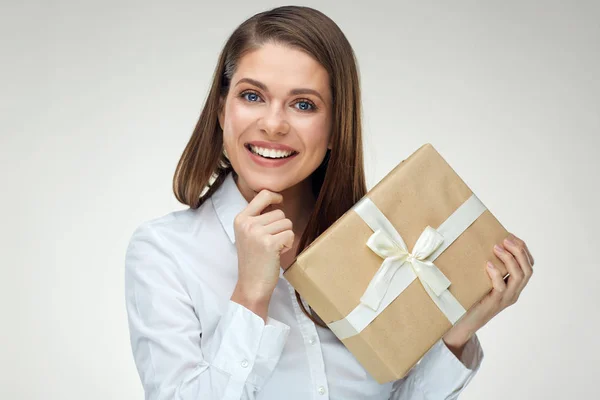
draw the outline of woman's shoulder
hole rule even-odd
[[[188,208],[174,211],[144,220],[135,227],[131,236],[130,241],[139,236],[157,236],[169,241],[174,240],[180,240],[189,237],[212,233],[214,234],[216,228],[218,228],[218,220],[215,216],[213,207],[210,204],[210,199],[196,209]]]
[[[165,246],[178,248],[179,247],[191,245],[196,248],[201,247],[203,243],[210,245],[215,245],[227,238],[220,222],[211,203],[210,198],[199,207],[195,209],[189,207],[185,209],[172,211],[166,214],[144,220],[134,228],[129,240],[130,244],[139,240],[144,240]]]

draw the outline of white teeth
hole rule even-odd
[[[291,151],[284,151],[271,149],[267,149],[258,147],[252,145],[248,145],[253,153],[260,155],[264,157],[273,158],[284,158],[289,156],[293,154],[293,152]]]

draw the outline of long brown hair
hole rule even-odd
[[[358,67],[352,47],[339,27],[328,17],[321,12],[310,7],[296,6],[283,6],[259,13],[244,21],[230,36],[221,53],[214,73],[212,85],[199,119],[178,163],[173,180],[174,195],[182,203],[196,209],[218,189],[233,167],[223,152],[223,133],[218,122],[218,113],[222,105],[220,101],[227,95],[232,77],[242,56],[269,41],[290,46],[303,51],[315,58],[328,72],[333,102],[332,107],[332,148],[328,150],[322,163],[311,175],[313,191],[317,200],[307,225],[299,241],[298,254],[365,195],[366,189],[363,156],[360,92]],[[305,309],[297,291],[296,296],[302,311],[319,326],[326,327]]]

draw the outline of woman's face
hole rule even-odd
[[[305,180],[322,162],[327,150],[330,146],[332,103],[328,74],[321,64],[304,52],[277,44],[266,44],[256,50],[245,54],[241,59],[233,76],[227,97],[219,115],[219,122],[223,132],[225,149],[233,168],[239,176],[238,183],[245,190],[249,189],[258,192],[264,188],[278,193]]]

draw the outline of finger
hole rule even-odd
[[[253,198],[245,209],[240,213],[249,216],[257,216],[267,207],[272,204],[282,203],[283,197],[281,194],[269,191],[270,190],[263,189]]]
[[[527,252],[529,260],[530,260],[530,264],[533,268],[534,263],[534,259],[530,251],[527,246],[525,248]]]
[[[509,233],[508,238],[512,240],[518,245],[523,246],[526,252],[530,264],[533,268],[534,263],[534,259],[526,243],[521,239],[512,233]]]
[[[510,251],[513,256],[517,261],[519,266],[523,272],[523,279],[520,284],[517,290],[518,295],[526,285],[530,278],[533,272],[528,256],[523,244],[518,244],[514,241],[511,242],[512,238],[509,241],[508,238],[504,240],[504,246],[506,250]]]
[[[291,230],[286,230],[274,235],[273,236],[279,245],[279,251],[281,255],[286,252],[292,248],[295,236]]]
[[[267,225],[273,222],[284,219],[285,217],[285,213],[280,209],[275,209],[275,210],[264,213],[259,215],[255,217],[253,217],[256,222],[261,225]]]
[[[534,259],[530,251],[524,241],[523,244],[531,267],[533,267],[534,263]]]
[[[503,279],[500,270],[490,261],[488,261],[487,266],[487,270],[492,282],[493,287],[491,295],[499,301],[501,301],[507,289],[507,285]]]
[[[519,287],[524,277],[524,274],[514,256],[500,244],[494,247],[494,251],[495,253],[505,265],[510,275],[508,279],[505,300],[510,301],[515,298]]]
[[[292,221],[288,219],[281,219],[264,226],[264,231],[269,234],[274,235],[284,231],[289,230],[291,231],[293,227]]]

